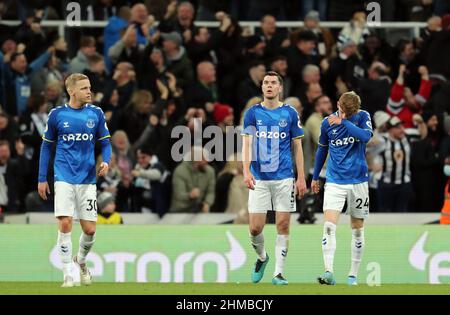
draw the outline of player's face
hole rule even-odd
[[[265,76],[262,83],[262,90],[264,98],[270,99],[269,100],[278,98],[282,91],[282,86],[279,81],[277,76]]]
[[[85,104],[91,102],[92,97],[90,81],[88,80],[79,80],[81,81],[77,81],[73,88],[73,95],[78,102],[82,104]]]

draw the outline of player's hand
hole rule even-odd
[[[102,162],[100,166],[100,168],[98,172],[98,176],[103,177],[101,176],[105,176],[108,172],[109,167],[108,163],[104,162]]]
[[[342,122],[342,118],[340,117],[334,116],[330,116],[328,119],[329,125],[331,126],[336,125],[340,125]]]
[[[311,185],[311,189],[315,194],[319,193],[320,189],[320,186],[319,181],[315,180],[312,180]]]
[[[50,194],[50,190],[49,187],[48,182],[41,182],[39,183],[38,184],[38,192],[40,196],[43,200],[47,200],[47,194]]]
[[[256,181],[252,174],[251,173],[245,174],[244,172],[244,182],[249,189],[253,190],[255,189]]]
[[[298,178],[295,184],[295,192],[298,197],[303,198],[307,190],[306,183],[304,178],[302,179]]]

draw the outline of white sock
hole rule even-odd
[[[86,262],[86,257],[91,249],[95,241],[95,233],[92,235],[88,235],[83,232],[82,233],[79,242],[79,249],[77,257],[77,260],[79,264],[85,264]]]
[[[64,277],[68,276],[72,276],[72,249],[71,232],[65,233],[58,231],[58,235],[57,244],[60,257],[63,267],[63,273]]]
[[[328,221],[327,220],[324,224],[322,243],[322,247],[324,263],[326,271],[333,272],[333,267],[334,255],[336,248],[336,225]]]
[[[289,239],[289,235],[277,235],[275,250],[275,257],[276,259],[274,276],[278,275],[279,274],[283,274],[284,269],[284,265],[286,258],[288,250]]]
[[[360,228],[362,229],[352,229],[351,252],[351,266],[349,274],[349,276],[352,276],[357,277],[358,270],[359,268],[363,253],[365,245],[364,232],[364,228]]]
[[[264,246],[264,238],[263,233],[261,233],[255,236],[251,235],[251,242],[254,249],[258,257],[261,261],[265,261],[266,257],[266,252]]]

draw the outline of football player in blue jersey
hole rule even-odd
[[[255,283],[259,282],[262,278],[269,259],[264,246],[263,229],[265,225],[268,210],[276,211],[276,221],[277,235],[275,247],[275,271],[271,282],[276,285],[284,285],[289,284],[283,275],[284,265],[288,250],[289,236],[290,214],[295,211],[295,198],[296,193],[302,198],[306,190],[301,139],[304,135],[299,116],[295,108],[280,101],[280,97],[283,90],[283,82],[281,76],[277,73],[272,71],[265,74],[262,84],[263,102],[256,104],[247,110],[244,117],[243,144],[243,166],[244,182],[250,190],[248,203],[249,215],[249,224],[251,243],[258,257],[254,266],[251,279]],[[298,174],[297,181],[294,177],[293,164],[291,150],[295,152],[295,161]]]
[[[72,261],[80,268],[80,284],[90,285],[92,278],[86,264],[86,257],[95,242],[95,237],[97,214],[96,187],[96,175],[94,149],[97,140],[101,144],[103,161],[98,172],[98,176],[104,176],[108,170],[108,165],[111,155],[110,136],[102,110],[90,103],[92,99],[91,86],[88,77],[82,74],[75,73],[66,78],[65,85],[70,98],[69,103],[55,108],[50,111],[46,128],[43,137],[39,165],[39,175],[38,192],[45,201],[50,192],[47,177],[48,164],[53,144],[56,144],[56,152],[54,164],[55,214],[59,222],[59,229],[57,245],[63,268],[64,281],[62,287],[73,287]],[[72,260],[72,244],[71,239],[72,219],[79,219],[82,230],[78,253]]]
[[[373,135],[371,120],[369,113],[360,109],[361,102],[359,96],[353,92],[343,93],[337,104],[338,110],[323,120],[316,155],[313,178],[310,188],[316,193],[320,192],[318,178],[328,153],[329,157],[326,172],[326,179],[323,208],[324,212],[324,223],[322,245],[325,273],[317,279],[320,284],[332,285],[336,283],[333,271],[333,263],[336,246],[336,226],[341,212],[347,201],[347,212],[351,217],[352,238],[351,243],[351,265],[347,281],[349,285],[356,285],[358,271],[365,245],[364,236],[364,220],[369,215],[368,168],[366,161],[366,144]]]

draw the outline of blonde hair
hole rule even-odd
[[[361,103],[361,99],[360,98],[354,91],[349,91],[351,92],[347,92],[343,93],[339,99],[339,104],[342,110],[348,118],[352,116],[358,112],[360,108]]]
[[[80,73],[75,73],[68,76],[65,81],[65,86],[67,90],[75,85],[77,81],[88,80],[90,79],[85,75]]]

